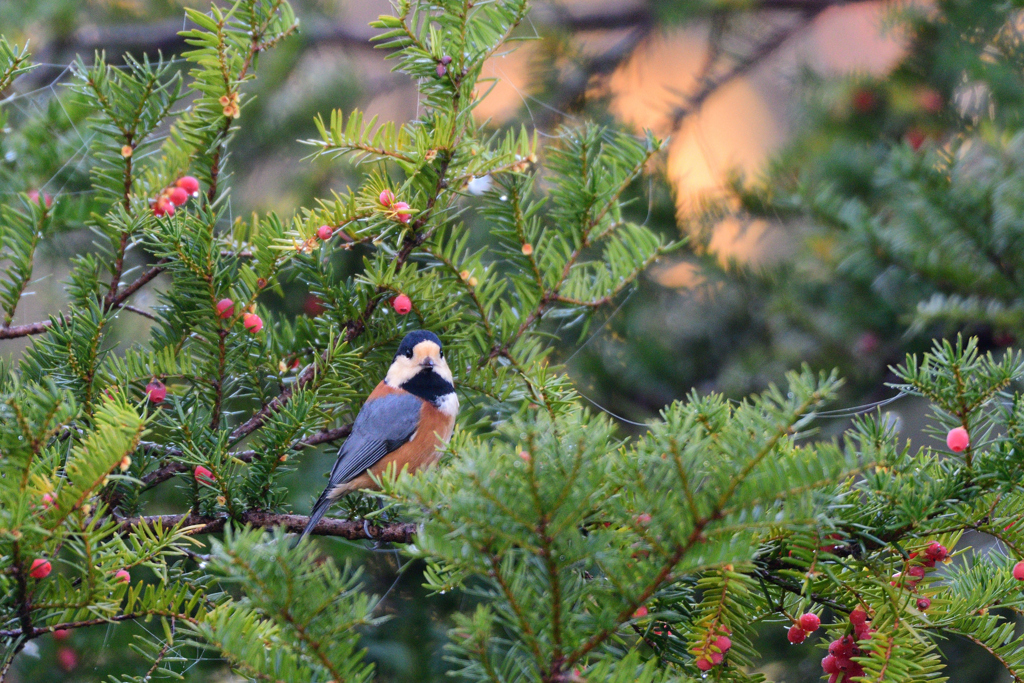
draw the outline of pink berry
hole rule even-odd
[[[176,182],[176,186],[182,189],[189,194],[192,195],[196,194],[199,190],[199,182],[195,177],[189,176],[184,176]]]
[[[865,611],[860,608],[856,608],[850,613],[849,618],[850,623],[855,626],[861,625],[867,622],[867,615]]]
[[[213,474],[210,470],[205,467],[200,465],[195,467],[194,472],[194,477],[197,482],[201,483],[210,484],[212,485],[215,481]]]
[[[925,611],[929,609],[931,605],[931,600],[927,598],[919,598],[917,601],[917,609],[921,611]]]
[[[66,671],[69,672],[76,668],[78,663],[78,657],[75,651],[68,647],[62,647],[56,652],[57,661],[60,667]]]
[[[130,583],[131,578],[129,572],[124,569],[120,569],[115,573],[114,578],[118,581],[124,583]]]
[[[815,613],[804,613],[798,620],[799,627],[808,632],[812,632],[818,629],[820,625],[820,619]]]
[[[732,644],[731,639],[726,636],[720,636],[716,639],[715,644],[721,652],[725,653],[731,648]]]
[[[44,509],[48,507],[54,503],[55,497],[53,494],[47,492],[43,494],[42,499]]]
[[[444,77],[447,72],[445,65],[441,64],[437,64],[436,71],[438,78]]]
[[[395,200],[395,196],[393,192],[389,189],[385,189],[380,193],[379,198],[380,203],[385,207],[390,208]]]
[[[411,209],[408,203],[402,201],[393,203],[392,208],[395,213],[395,219],[403,223],[409,222],[411,215]]]
[[[246,313],[243,317],[243,327],[251,334],[255,334],[261,331],[263,325],[263,321],[258,315],[251,313]]]
[[[910,576],[918,580],[924,577],[926,572],[925,568],[922,566],[910,566],[907,572]]]
[[[1012,572],[1014,579],[1020,581],[1024,581],[1024,560],[1015,564],[1013,568]]]
[[[180,187],[172,187],[167,192],[167,197],[170,202],[176,206],[184,205],[189,199],[189,193],[184,189]]]
[[[27,193],[30,200],[35,203],[38,203],[40,195],[40,192],[37,190],[32,190]],[[52,207],[53,200],[52,196],[44,192],[42,195],[45,207],[48,208]]]
[[[393,299],[392,305],[396,313],[400,315],[405,315],[412,311],[412,306],[410,298],[404,294],[400,294]]]
[[[160,197],[154,204],[152,209],[154,216],[173,216],[175,212],[175,206],[170,200],[164,197]]]
[[[633,613],[633,618],[640,618],[648,616],[648,608],[645,606],[641,606]]]
[[[711,652],[710,655],[713,665],[717,665],[722,663],[724,659],[724,654],[717,652]]]
[[[806,639],[807,633],[805,630],[798,625],[792,625],[787,632],[787,637],[790,643],[795,644],[800,644]]]
[[[950,450],[958,453],[963,451],[969,446],[970,442],[969,435],[966,429],[962,427],[957,427],[950,430],[947,435],[946,443]]]
[[[926,556],[931,560],[939,561],[943,561],[947,559],[949,555],[947,548],[937,542],[932,542],[925,551]]]
[[[827,674],[836,674],[841,672],[836,659],[835,656],[830,654],[821,660],[822,671]]]
[[[329,226],[323,225],[318,228],[317,232],[317,236],[320,240],[325,241],[330,239],[333,235],[333,229]]]
[[[51,563],[45,559],[37,558],[32,563],[29,572],[30,576],[35,579],[42,579],[49,575],[52,569]]]
[[[146,385],[145,389],[148,400],[155,404],[159,404],[165,400],[167,392],[166,386],[160,381],[155,379]]]
[[[703,657],[696,660],[696,666],[699,670],[704,671],[709,671],[713,667],[713,663],[709,660]]]
[[[526,451],[521,451],[519,455],[520,458],[526,462],[530,462],[531,460],[531,455]]]
[[[234,313],[234,302],[228,298],[224,298],[216,302],[215,309],[219,317],[223,319],[230,318]]]
[[[641,513],[635,517],[635,521],[640,524],[646,524],[650,522],[652,518],[650,514],[646,513]]]
[[[61,641],[65,640],[70,637],[71,633],[71,629],[57,629],[52,632],[53,639],[57,641]]]

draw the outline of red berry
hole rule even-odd
[[[720,636],[716,639],[715,644],[721,652],[725,653],[731,648],[732,644],[731,639],[726,636]]]
[[[44,509],[48,507],[54,503],[55,497],[53,494],[47,492],[43,494],[42,499]]]
[[[926,548],[925,553],[928,558],[935,561],[943,561],[947,559],[949,555],[948,550],[942,545],[937,542],[933,542]]]
[[[966,429],[962,427],[957,427],[950,430],[947,435],[946,442],[950,450],[958,453],[963,451],[969,446],[970,442],[969,435]]]
[[[917,601],[917,609],[921,611],[925,611],[929,609],[931,605],[931,600],[927,598],[919,598]]]
[[[721,664],[724,659],[724,654],[716,652],[711,652],[710,655],[712,662],[712,664],[716,665]]]
[[[160,381],[155,379],[146,385],[145,389],[148,400],[155,404],[159,404],[165,400],[167,392],[166,386]]]
[[[197,482],[213,485],[215,479],[211,471],[203,466],[196,466],[194,470],[194,477]]]
[[[639,524],[646,524],[650,522],[652,518],[650,514],[646,513],[641,513],[635,517],[635,521]]]
[[[53,639],[57,641],[61,641],[65,640],[70,637],[71,633],[71,629],[57,629],[52,632]]]
[[[57,652],[56,656],[59,666],[66,671],[69,672],[76,668],[78,663],[78,657],[73,649],[66,647],[61,647]]]
[[[852,625],[856,626],[864,624],[867,620],[867,616],[866,612],[862,609],[858,607],[851,612],[849,616],[849,620]]]
[[[808,632],[812,632],[818,629],[820,625],[820,619],[815,613],[804,613],[798,620],[799,627]]]
[[[184,190],[189,194],[192,195],[196,194],[199,190],[199,182],[195,177],[189,176],[184,176],[176,181],[176,186]]]
[[[184,205],[189,199],[189,193],[184,189],[180,187],[172,187],[167,190],[167,197],[170,202],[176,206]]]
[[[634,612],[633,617],[636,618],[640,618],[644,617],[648,615],[648,608],[645,606],[641,606]]]
[[[155,216],[173,216],[175,212],[175,208],[173,203],[165,197],[161,197],[154,203],[152,211]]]
[[[1012,572],[1014,579],[1020,581],[1024,581],[1024,560],[1015,564],[1013,568]]]
[[[869,624],[863,624],[855,627],[855,636],[858,641],[870,639],[874,631],[871,629]]]
[[[318,228],[317,232],[317,236],[320,240],[325,241],[330,239],[333,235],[333,229],[327,225],[323,225]]]
[[[914,151],[918,151],[927,139],[927,134],[921,129],[915,127],[907,130],[905,137],[908,143]]]
[[[257,315],[253,313],[246,313],[243,317],[243,327],[251,334],[255,334],[261,331],[263,324],[262,319]]]
[[[907,572],[910,576],[918,580],[924,577],[926,572],[925,568],[922,566],[910,566]]]
[[[131,578],[129,572],[124,569],[120,569],[115,573],[114,578],[118,581],[124,583],[130,583]]]
[[[941,111],[945,103],[942,94],[932,88],[927,88],[920,91],[917,95],[916,99],[919,106],[928,113],[934,114]]]
[[[878,98],[875,92],[869,88],[864,87],[856,89],[852,97],[852,106],[860,113],[864,114],[872,112],[878,103]]]
[[[392,300],[392,305],[396,313],[400,315],[407,315],[412,309],[411,299],[405,294],[400,294]]]
[[[713,663],[709,660],[703,657],[696,660],[696,666],[699,670],[704,671],[709,671],[713,667]]]
[[[823,672],[829,674],[836,674],[841,672],[836,659],[834,655],[828,655],[821,660]]]
[[[215,309],[219,317],[223,319],[230,318],[234,313],[234,302],[229,298],[224,298],[216,302]]]
[[[831,675],[830,674],[828,681],[828,683],[838,683],[839,678],[840,674],[839,673],[835,673]]]
[[[790,643],[795,644],[800,644],[806,639],[807,633],[805,630],[798,625],[792,625],[787,632],[787,637]]]
[[[438,78],[442,78],[447,72],[446,67],[442,64],[437,64],[436,71]]]
[[[380,203],[385,207],[390,208],[395,200],[395,196],[393,192],[389,189],[385,189],[380,193],[379,198]]]
[[[49,575],[52,569],[51,563],[45,559],[37,558],[32,563],[29,572],[30,576],[35,579],[42,579]]]

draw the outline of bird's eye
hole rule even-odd
[[[439,357],[443,359],[444,358],[444,354],[443,351],[439,351]]]
[[[410,349],[406,351],[404,355],[408,358],[412,358],[414,354],[412,349]]]

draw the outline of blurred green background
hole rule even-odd
[[[848,380],[844,405],[859,406],[891,397],[888,366],[928,346],[932,337],[964,330],[995,351],[1014,343],[1022,325],[1015,315],[933,316],[920,305],[935,296],[989,294],[1012,310],[1020,291],[978,291],[975,281],[956,282],[891,259],[849,241],[842,219],[855,205],[882,216],[888,210],[875,176],[883,162],[941,150],[951,139],[982,135],[1009,136],[1020,128],[1023,94],[1019,37],[1005,34],[1021,21],[1011,3],[972,2],[900,3],[815,0],[653,0],[619,1],[538,2],[517,37],[530,38],[494,58],[485,70],[495,87],[477,114],[496,130],[526,124],[548,140],[564,125],[587,117],[672,138],[668,152],[632,190],[632,218],[667,234],[689,234],[688,248],[655,268],[637,289],[585,326],[576,319],[555,320],[549,329],[560,340],[554,359],[565,364],[587,400],[619,417],[623,434],[635,433],[665,405],[692,392],[720,391],[735,399],[763,388],[803,362],[817,369],[837,368]],[[33,190],[53,195],[63,231],[40,257],[36,280],[14,323],[41,319],[64,306],[62,286],[70,258],[91,249],[87,111],[67,93],[70,62],[104,50],[115,64],[123,53],[180,61],[184,6],[206,9],[206,1],[116,0],[0,2],[0,33],[21,44],[27,39],[39,68],[18,80],[1,102],[0,199]],[[391,72],[384,53],[371,48],[367,23],[388,9],[387,0],[294,0],[302,31],[262,58],[230,159],[230,217],[273,210],[285,216],[357,181],[356,170],[341,162],[305,160],[315,114],[356,108],[401,123],[419,115],[415,83]],[[326,553],[364,565],[366,581],[392,619],[364,636],[381,681],[444,681],[443,645],[451,611],[473,608],[469,595],[425,596],[418,567],[393,550],[329,539],[319,541]],[[19,658],[12,681],[100,681],[113,674],[145,674],[146,666],[128,646],[140,623],[73,633],[65,640],[39,639]],[[787,683],[819,680],[822,649],[788,647],[781,627],[763,633],[764,674]],[[993,658],[961,642],[947,643],[952,681],[1009,681]],[[309,450],[288,481],[293,507],[305,512],[335,454],[329,449]],[[189,681],[238,681],[217,658],[182,646],[178,668]],[[268,304],[292,315],[316,315],[318,302],[296,284]],[[916,441],[926,420],[919,406],[906,399],[882,406]],[[117,336],[125,344],[145,337],[148,320],[122,315]],[[987,86],[992,110],[979,119],[967,84]],[[174,490],[161,489],[153,510],[181,503]],[[0,354],[15,357],[29,340],[11,340],[0,345]],[[823,423],[824,437],[843,430],[847,415]],[[478,240],[488,240],[487,224],[469,213]],[[155,292],[135,299],[140,309],[158,304]],[[358,254],[347,253],[349,273],[359,268]],[[945,28],[933,28],[940,9]],[[982,59],[994,45],[996,58]]]

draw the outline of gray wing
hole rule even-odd
[[[420,412],[423,400],[411,394],[390,394],[365,404],[355,419],[351,433],[340,449],[338,458],[332,470],[328,490],[352,480],[383,457],[409,441],[415,433],[420,420]]]

